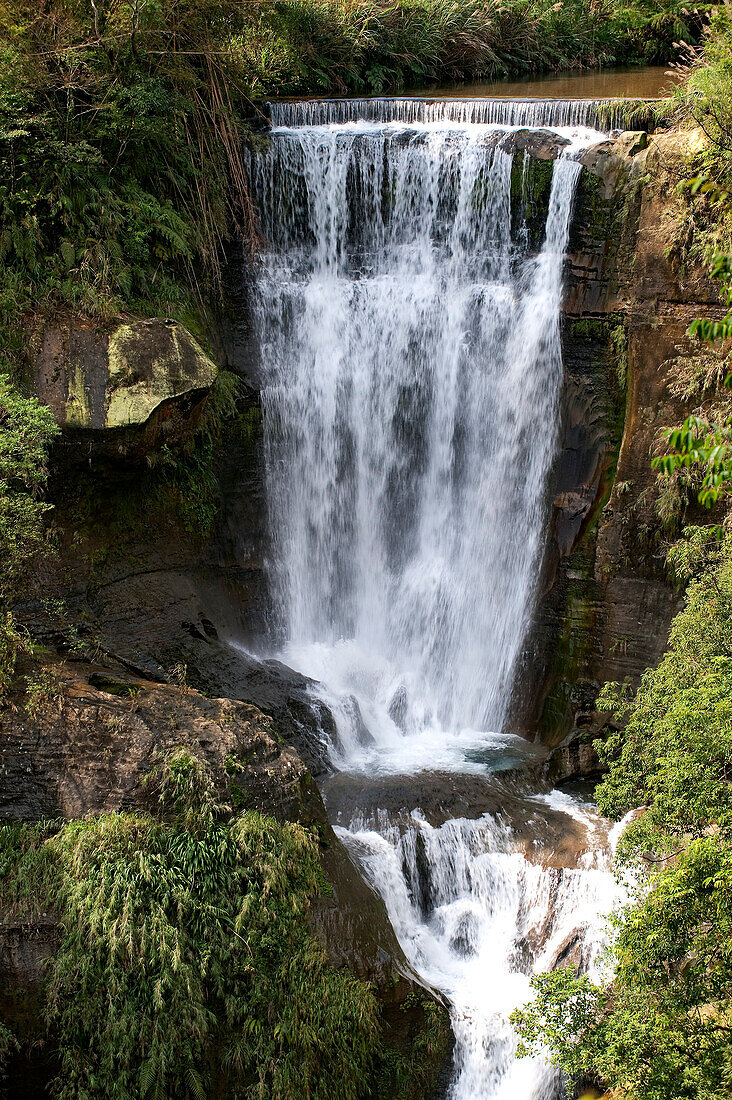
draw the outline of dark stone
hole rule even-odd
[[[542,160],[556,160],[564,148],[568,147],[571,143],[569,139],[557,135],[554,131],[537,129],[520,129],[508,133],[500,142],[499,147],[514,152],[523,151],[532,158]]]
[[[605,680],[637,680],[645,669],[658,663],[665,649],[669,626],[682,601],[666,577],[651,458],[662,428],[682,421],[690,409],[666,388],[677,356],[696,352],[686,333],[697,316],[721,317],[725,311],[703,267],[684,266],[669,252],[666,225],[679,215],[676,182],[684,173],[687,135],[673,132],[648,138],[630,131],[585,152],[570,240],[565,290],[563,331],[565,379],[560,449],[551,478],[549,535],[532,626],[520,667],[514,702],[514,726],[550,745],[565,744],[552,763],[555,779],[600,772],[592,741],[601,734],[607,716],[596,714],[595,699]],[[627,347],[621,364],[613,340],[622,332]],[[622,390],[617,366],[626,377],[627,393]]]

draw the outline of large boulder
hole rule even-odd
[[[306,765],[282,737],[274,720],[250,704],[231,699],[207,697],[184,685],[152,682],[113,661],[100,664],[77,660],[28,669],[31,700],[13,697],[0,707],[0,820],[70,819],[96,813],[148,808],[145,779],[161,755],[183,744],[207,762],[225,800],[233,800],[236,808],[249,808],[281,819],[321,825],[327,822],[321,801]]]
[[[73,318],[46,325],[41,333],[34,365],[34,393],[41,402],[49,406],[66,436],[82,436],[93,445],[119,453],[148,452],[164,443],[175,444],[194,433],[217,373],[217,367],[183,325],[175,321],[158,318],[102,324],[85,319]]]

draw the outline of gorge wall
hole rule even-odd
[[[675,533],[660,500],[661,488],[650,460],[660,451],[662,429],[679,424],[692,409],[673,387],[679,361],[699,354],[698,344],[686,335],[696,316],[722,316],[718,290],[708,277],[704,264],[688,259],[688,203],[680,187],[689,175],[689,158],[699,143],[698,133],[661,132],[651,135],[629,132],[586,153],[574,220],[564,306],[565,379],[562,446],[554,471],[554,515],[543,580],[544,593],[536,610],[534,645],[517,690],[531,700],[524,720],[548,745],[574,743],[558,753],[557,768],[585,772],[597,764],[589,744],[605,721],[593,708],[598,688],[607,680],[637,679],[646,667],[656,665],[665,648],[669,624],[682,602],[667,578],[664,548]]]
[[[34,820],[146,805],[141,778],[155,753],[184,742],[204,754],[227,793],[226,756],[239,760],[238,803],[320,828],[323,863],[334,896],[317,908],[313,920],[334,962],[376,983],[397,1042],[408,1046],[423,1024],[412,994],[421,992],[392,933],[382,901],[362,880],[328,823],[314,780],[328,767],[321,733],[333,719],[309,694],[307,678],[244,649],[271,631],[258,365],[252,351],[245,255],[239,246],[231,249],[226,292],[207,353],[181,328],[157,320],[102,332],[72,319],[46,327],[33,344],[35,392],[55,410],[64,433],[53,454],[51,489],[58,554],[42,567],[20,615],[44,645],[50,686],[34,714],[17,697],[1,716],[0,813],[6,818]],[[603,726],[593,704],[604,680],[634,677],[659,660],[679,599],[665,577],[655,475],[649,463],[661,428],[677,423],[689,409],[667,389],[678,358],[694,353],[685,333],[695,316],[722,314],[717,293],[700,266],[684,264],[682,181],[693,134],[624,135],[586,153],[573,222],[562,328],[565,370],[562,404],[562,444],[552,475],[553,516],[532,632],[516,686],[513,709],[522,730],[558,750],[557,774],[590,773],[596,765],[590,742]],[[0,975],[9,987],[33,992],[55,933],[51,919],[31,930],[4,922],[0,936]],[[205,418],[215,404],[212,360],[241,380],[235,403],[215,424]],[[213,441],[200,481],[184,481],[175,455],[185,455],[204,431]],[[13,994],[0,1007],[28,1024],[28,1000]],[[538,160],[557,154],[549,138],[527,151]],[[195,510],[206,492],[216,498],[212,515]]]
[[[717,292],[701,265],[683,262],[684,199],[677,190],[695,135],[661,132],[653,136],[626,134],[585,154],[572,225],[562,327],[565,369],[562,399],[562,441],[552,477],[553,514],[531,638],[517,680],[513,709],[518,726],[550,745],[593,736],[603,724],[593,708],[598,687],[606,680],[637,676],[663,653],[669,623],[680,603],[665,574],[655,474],[649,463],[661,429],[680,421],[689,410],[666,386],[680,356],[694,352],[685,332],[695,316],[722,313]],[[212,377],[165,386],[139,425],[83,424],[63,413],[64,432],[53,454],[51,492],[61,553],[44,568],[22,613],[35,634],[59,645],[69,628],[151,679],[167,680],[171,668],[185,666],[189,683],[209,693],[243,699],[273,716],[316,774],[325,764],[318,731],[328,714],[313,715],[306,679],[271,661],[260,662],[241,649],[267,637],[270,627],[266,561],[268,552],[259,399],[260,372],[253,349],[246,256],[239,245],[231,250],[225,297],[213,335],[212,356],[241,381],[236,407],[216,443],[205,490],[216,498],[215,516],[208,525],[175,507],[156,473],[155,454],[162,441],[173,453],[195,434]],[[36,375],[39,394],[65,410],[74,407],[74,386],[92,394],[103,385],[109,335],[82,330],[69,338],[69,323],[46,330],[37,344]],[[133,390],[155,360],[164,374],[169,347],[125,372]],[[208,368],[194,357],[174,374],[184,379]],[[557,154],[549,135],[544,143],[533,138],[534,158]],[[66,601],[61,619],[50,607],[48,596]]]

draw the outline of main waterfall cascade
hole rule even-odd
[[[581,148],[603,136],[586,128],[598,115],[583,107],[497,106],[400,100],[271,104],[272,128],[267,149],[251,155],[251,177],[265,241],[252,288],[261,362],[273,583],[285,662],[317,680],[336,720],[337,737],[329,747],[334,768],[360,777],[351,819],[339,820],[340,834],[382,896],[405,952],[419,973],[450,998],[457,1041],[451,1100],[553,1098],[558,1083],[543,1061],[517,1061],[508,1013],[529,997],[528,978],[571,950],[586,968],[596,965],[602,934],[600,917],[616,896],[602,825],[590,809],[563,795],[524,797],[519,815],[552,817],[581,835],[576,866],[552,867],[550,854],[520,849],[514,825],[503,814],[431,824],[420,812],[419,772],[489,774],[525,759],[532,747],[505,732],[517,668],[526,641],[543,547],[548,477],[556,447],[562,365],[559,327],[563,271]],[[551,127],[566,142],[551,170],[545,225],[537,232],[537,176],[545,167],[515,149],[515,125]],[[370,780],[411,775],[412,804],[398,815],[369,803]]]

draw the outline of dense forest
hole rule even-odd
[[[732,13],[726,4],[690,5],[670,0],[170,0],[0,0],[0,695],[28,709],[53,705],[58,684],[44,670],[44,650],[18,609],[31,573],[57,550],[52,506],[44,497],[58,427],[29,385],[28,353],[39,318],[73,315],[100,321],[158,315],[181,320],[206,348],[221,285],[226,242],[237,235],[256,248],[257,234],[246,171],[246,150],[261,141],[262,102],[269,96],[378,94],[453,82],[612,65],[677,64],[684,77],[671,98],[654,107],[657,125],[703,134],[679,188],[690,219],[682,262],[711,270],[722,301],[732,305]],[[0,824],[0,903],[17,922],[53,908],[62,931],[48,974],[43,1014],[57,1056],[54,1095],[64,1099],[211,1096],[211,1054],[226,1070],[226,1096],[298,1099],[424,1096],[421,1061],[445,1039],[437,1010],[410,1058],[386,1046],[379,1006],[367,982],[330,966],[307,921],[311,900],[327,890],[317,857],[318,829],[273,820],[222,802],[204,764],[182,751],[165,756],[151,775],[150,812],[123,812],[74,821]],[[538,998],[514,1017],[526,1051],[547,1046],[571,1085],[629,1100],[723,1100],[732,1090],[732,541],[727,512],[732,483],[732,409],[726,352],[732,333],[731,313],[721,322],[700,317],[691,334],[699,351],[686,380],[688,420],[670,427],[652,460],[665,506],[662,546],[668,576],[685,597],[662,662],[637,684],[607,684],[598,702],[609,722],[600,750],[605,772],[595,794],[602,813],[617,821],[630,814],[617,854],[617,873],[629,884],[630,902],[614,919],[605,985],[562,967],[534,980]],[[220,423],[238,414],[236,384],[222,373],[206,426],[181,456],[164,455],[150,473],[177,498],[203,512]],[[18,1039],[0,1018],[0,1067],[16,1053]]]

